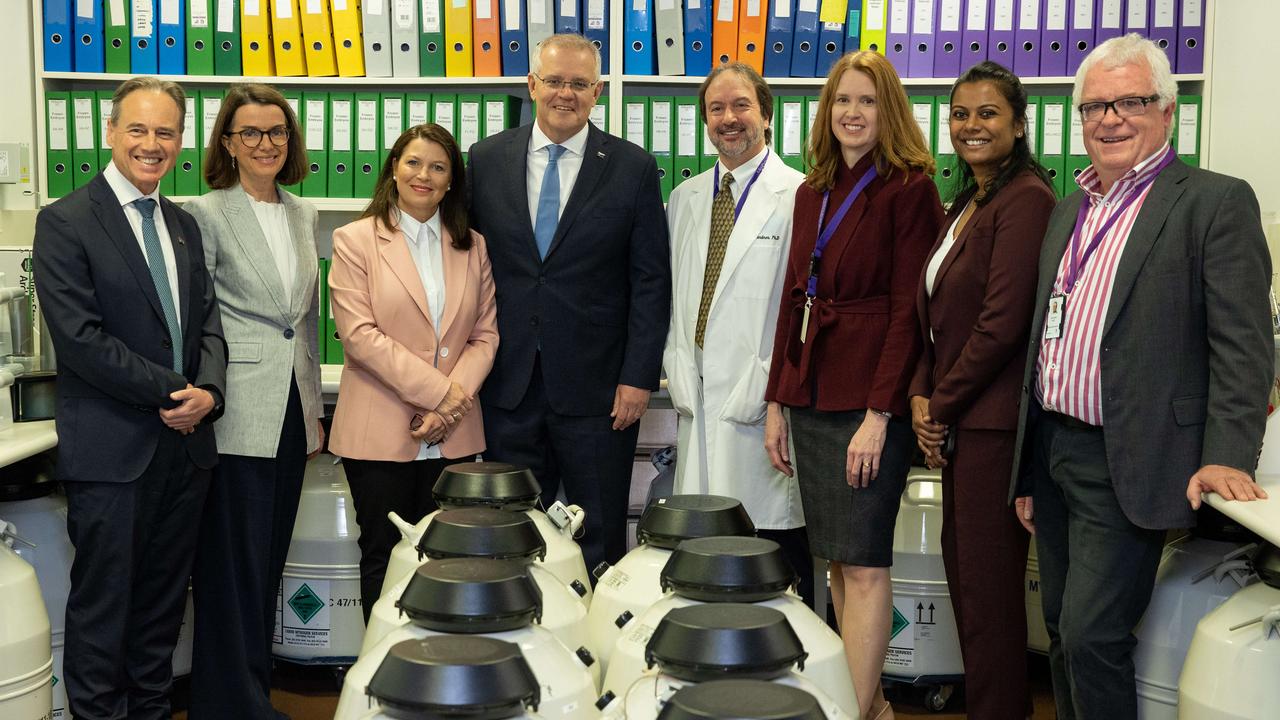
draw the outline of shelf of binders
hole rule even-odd
[[[527,76],[465,77],[347,77],[273,76],[268,77],[248,76],[196,75],[155,75],[154,77],[175,82],[182,85],[227,85],[241,83],[263,83],[284,87],[322,86],[326,87],[351,86],[364,88],[373,87],[406,87],[415,86],[438,87],[527,87]],[[129,73],[52,72],[39,72],[39,79],[60,82],[96,82],[117,84],[135,76]]]
[[[650,75],[624,75],[620,76],[624,85],[687,86],[698,87],[703,81],[704,77]],[[821,88],[826,81],[825,77],[764,77],[770,87],[794,87]],[[950,87],[957,78],[909,77],[901,77],[902,84],[906,87]],[[1074,76],[1054,76],[1052,77],[1024,77],[1020,79],[1024,86],[1045,86],[1062,85],[1069,86],[1074,83]],[[1202,72],[1192,74],[1175,74],[1174,79],[1179,83],[1188,83],[1201,82],[1206,78]]]

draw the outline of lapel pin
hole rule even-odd
[[[602,152],[598,151],[596,152],[597,156],[602,159],[606,157],[606,154]]]
[[[180,235],[177,239],[178,244],[181,245],[185,245],[185,241],[184,240]]]

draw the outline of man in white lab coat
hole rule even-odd
[[[803,595],[811,597],[812,569],[796,477],[789,477],[771,467],[764,445],[765,394],[784,269],[790,245],[795,191],[804,178],[768,148],[774,100],[767,84],[749,65],[732,63],[716,67],[700,87],[699,100],[708,135],[720,154],[715,167],[682,183],[672,192],[667,209],[673,281],[673,311],[663,360],[673,404],[679,415],[676,493],[725,495],[741,499],[762,537],[778,541],[802,579]]]

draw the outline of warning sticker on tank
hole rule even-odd
[[[912,622],[909,618],[914,617],[914,607],[916,602],[913,598],[894,596],[890,639],[885,661],[885,666],[902,667],[910,667],[914,665],[916,632],[911,629]]]
[[[295,647],[328,648],[330,644],[330,619],[329,608],[330,582],[326,580],[289,578],[285,577],[282,584],[283,607],[281,613],[282,644]]]
[[[631,578],[628,574],[620,570],[615,567],[600,580],[599,584],[617,589],[620,589],[629,583]]]

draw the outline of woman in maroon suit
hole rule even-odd
[[[813,130],[811,169],[796,195],[793,233],[767,391],[766,445],[774,467],[791,475],[786,406],[794,432],[795,460],[811,552],[830,561],[832,596],[863,718],[879,720],[893,716],[878,687],[891,623],[890,569],[895,518],[914,446],[908,416],[907,388],[920,350],[913,295],[928,251],[942,224],[943,212],[931,177],[934,165],[894,69],[882,55],[861,51],[842,57],[831,70],[821,95]]]
[[[988,720],[1015,720],[1032,714],[1025,659],[1026,638],[1023,584],[1029,536],[1007,506],[1008,479],[1013,456],[1020,389],[1036,284],[1039,250],[1055,200],[1046,173],[1033,158],[1027,141],[1026,92],[1017,77],[996,63],[983,62],[967,71],[952,87],[949,126],[960,167],[958,189],[917,291],[917,306],[924,347],[911,387],[912,423],[929,466],[943,468],[943,555],[965,663],[967,708],[971,716]]]

